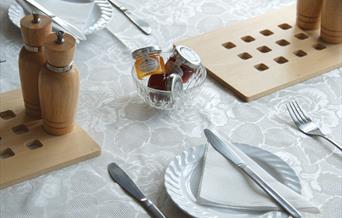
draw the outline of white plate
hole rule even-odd
[[[85,3],[94,2],[94,7],[87,20],[84,28],[80,28],[85,35],[89,35],[93,33],[106,27],[107,23],[111,22],[112,16],[113,8],[110,3],[106,0],[64,0],[62,1],[76,4],[80,4],[80,6]],[[16,1],[13,1],[8,10],[8,15],[13,24],[20,28],[20,19],[29,13],[25,11]],[[70,20],[62,16],[64,14],[55,14],[64,19],[73,24],[75,24]],[[57,7],[59,6],[57,1],[55,0],[54,6]],[[58,29],[56,24],[54,28]]]
[[[228,209],[224,208],[210,207],[201,205],[196,202],[196,195],[201,175],[203,157],[205,149],[205,145],[199,145],[191,148],[183,152],[170,162],[165,174],[165,185],[167,192],[171,198],[183,211],[192,216],[197,217],[217,217],[222,218],[227,217],[231,218],[236,217],[269,217],[289,217],[285,214],[280,212],[273,212],[263,213],[259,211]],[[301,192],[301,187],[299,179],[293,169],[285,162],[275,155],[262,149],[244,144],[237,144],[237,146],[280,182],[299,193]]]

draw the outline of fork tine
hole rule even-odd
[[[311,122],[311,120],[305,113],[300,106],[296,100],[294,100],[294,102],[296,106],[299,110],[301,113],[301,114],[306,122]]]
[[[291,110],[294,115],[294,116],[299,124],[304,124],[304,121],[303,120],[299,115],[295,107],[294,106],[293,102],[289,102],[289,105]]]
[[[295,102],[295,101],[296,100],[292,101],[292,105],[294,108],[297,115],[302,121],[303,123],[307,123],[307,120],[306,120],[304,115],[303,115],[302,111],[299,110]]]
[[[286,104],[286,107],[291,118],[297,127],[299,127],[300,123],[296,120],[298,119],[294,117],[296,116],[294,115],[292,109],[290,109],[289,104]]]

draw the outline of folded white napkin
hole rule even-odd
[[[231,163],[215,150],[212,146],[208,144],[203,163],[203,172],[197,195],[198,203],[203,205],[230,208],[247,209],[262,211],[280,210],[279,206],[256,184]],[[262,168],[254,161],[241,151],[233,146],[231,146],[234,151],[241,156],[244,161],[256,172],[272,187],[276,190],[293,205],[298,209],[302,211],[314,213],[319,213],[319,209],[312,203],[286,186],[279,182]]]
[[[93,11],[94,7],[94,2],[89,0],[85,1],[84,0],[76,1],[77,0],[72,1],[58,0],[59,1],[53,0],[37,0],[40,4],[59,17],[66,20],[80,29],[83,30],[87,27],[89,22],[94,22],[92,21],[91,20],[91,16],[90,16]]]

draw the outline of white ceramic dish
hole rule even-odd
[[[191,148],[183,152],[170,162],[165,174],[165,185],[167,192],[173,201],[186,213],[194,217],[204,217],[209,218],[213,217],[222,218],[233,218],[254,217],[283,218],[288,217],[285,213],[279,212],[272,212],[264,213],[259,211],[228,209],[224,208],[210,207],[201,205],[196,202],[196,195],[201,176],[203,155],[205,150],[205,145],[199,145]],[[239,148],[279,181],[290,188],[299,193],[301,192],[301,187],[299,179],[291,167],[277,156],[271,153],[256,147],[242,144],[238,144]]]
[[[69,4],[80,4],[80,8],[84,8],[84,4],[90,3],[94,2],[94,6],[85,23],[84,27],[79,27],[85,35],[89,35],[93,33],[106,27],[107,23],[111,22],[112,16],[113,8],[110,3],[106,0],[59,0],[53,0],[54,8],[52,11],[56,10],[61,11],[68,11],[61,8],[57,8]],[[13,24],[20,28],[20,19],[24,16],[30,13],[26,11],[15,1],[13,1],[8,10],[8,15]],[[65,14],[55,14],[62,18],[75,25],[74,21],[70,19],[69,15]],[[56,24],[53,28],[59,29]],[[59,1],[63,4],[58,4]],[[37,1],[41,3],[40,0]]]

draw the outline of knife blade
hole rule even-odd
[[[244,173],[258,185],[273,199],[277,202],[279,206],[285,210],[288,214],[295,218],[299,218],[302,217],[299,211],[279,193],[270,186],[268,185],[266,181],[250,168],[245,162],[230,146],[226,144],[217,136],[213,132],[208,129],[204,129],[204,133],[208,141],[213,147],[217,151],[233,164],[235,165]]]
[[[146,197],[136,185],[124,171],[115,163],[110,163],[108,166],[108,171],[111,177],[115,182],[119,184],[121,188],[122,188],[135,199],[147,210],[152,217],[159,218],[166,218],[166,216],[154,205],[152,201],[146,198]]]
[[[80,40],[86,40],[86,36],[75,26],[57,16],[40,4],[34,0],[24,0],[24,2],[40,11],[52,19],[52,21],[62,28],[67,32],[68,32],[76,38],[77,38]]]
[[[145,21],[141,19],[131,12],[126,8],[124,7],[114,0],[109,0],[110,3],[116,8],[124,14],[130,21],[144,33],[147,35],[150,35],[152,32],[152,30],[149,24]]]

